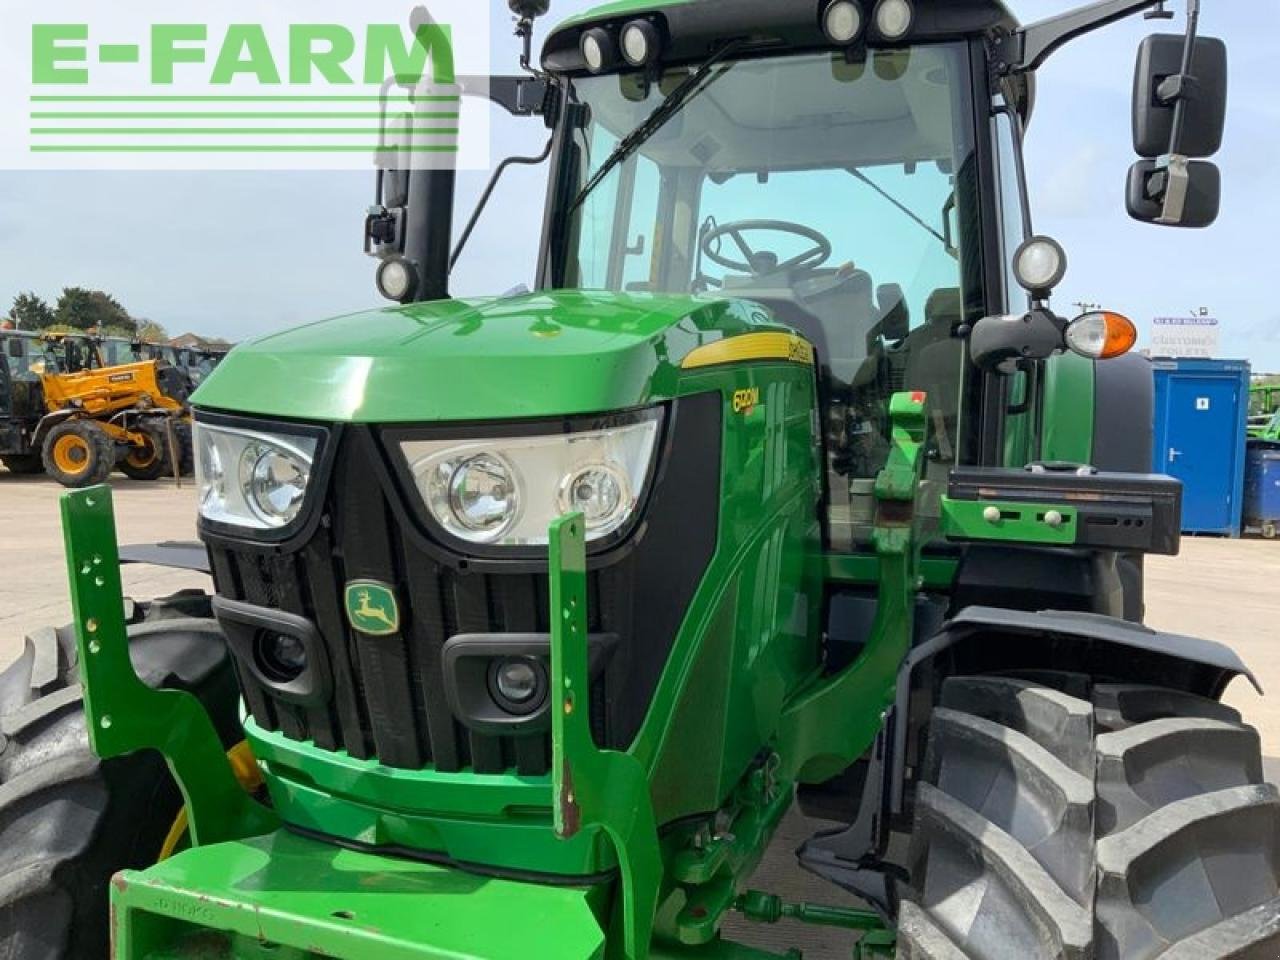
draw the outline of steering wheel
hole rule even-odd
[[[727,269],[758,276],[799,269],[814,270],[828,261],[833,253],[830,240],[818,230],[795,222],[762,219],[737,221],[713,226],[700,238],[701,253],[710,261]],[[796,256],[780,262],[776,253],[768,251],[755,251],[746,241],[743,234],[749,231],[772,231],[798,236],[811,242],[813,246]],[[721,240],[726,236],[730,237],[746,260],[736,261],[721,253]]]

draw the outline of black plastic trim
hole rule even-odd
[[[550,634],[513,634],[488,633],[456,635],[446,642],[442,651],[445,693],[452,713],[467,728],[481,733],[503,736],[519,736],[545,733],[550,727],[550,686],[549,667],[551,648]],[[524,706],[505,706],[497,701],[491,690],[493,668],[507,658],[526,658],[536,663],[541,676],[541,690],[534,701]],[[593,683],[600,678],[619,642],[617,633],[588,635],[589,676]]]
[[[212,600],[212,609],[240,665],[252,675],[254,679],[282,701],[302,707],[319,707],[327,704],[332,697],[333,687],[332,674],[325,646],[315,625],[308,619],[293,614],[214,596]],[[265,632],[288,635],[299,640],[306,651],[307,665],[297,677],[289,681],[281,681],[264,672],[257,656],[258,639]]]

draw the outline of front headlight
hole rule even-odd
[[[477,545],[532,546],[547,544],[548,527],[555,518],[572,510],[584,513],[588,541],[599,541],[622,529],[632,517],[648,482],[660,424],[656,410],[633,422],[592,430],[552,435],[512,436],[473,440],[407,440],[400,444],[407,466],[432,518],[452,536]]]
[[[280,529],[292,523],[300,514],[310,478],[317,445],[316,437],[285,435],[198,423],[193,430],[200,516],[211,522],[262,530]]]

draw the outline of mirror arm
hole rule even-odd
[[[550,155],[554,141],[552,137],[538,155],[529,157],[515,156],[506,158],[494,171],[452,253],[449,264],[450,273],[454,269],[497,186],[507,169],[515,165],[537,166],[547,160]]]
[[[1187,104],[1193,92],[1194,80],[1191,73],[1198,32],[1200,12],[1200,0],[1188,0],[1188,22],[1186,39],[1179,78],[1167,78],[1159,91],[1161,98],[1168,102],[1175,102],[1175,107],[1169,151],[1170,156],[1175,154],[1177,146],[1181,140],[1186,120]]]
[[[1084,35],[1123,19],[1142,10],[1162,5],[1163,0],[1103,0],[1032,24],[1014,33],[1005,35],[996,41],[992,54],[993,68],[1000,77],[1035,71],[1060,47]]]

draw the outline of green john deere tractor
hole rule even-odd
[[[849,930],[845,955],[915,958],[1272,957],[1280,947],[1280,794],[1263,782],[1258,735],[1218,698],[1247,669],[1228,648],[1142,627],[1143,555],[1177,551],[1180,497],[1175,481],[1148,475],[1152,376],[1123,317],[1097,312],[1066,322],[1047,302],[1067,263],[1059,246],[1033,233],[1020,155],[1038,67],[1061,43],[1132,13],[1166,14],[1156,0],[1108,0],[1023,29],[996,0],[622,0],[558,26],[525,76],[458,83],[550,128],[547,211],[534,290],[469,301],[449,298],[455,173],[389,162],[365,234],[394,307],[265,338],[235,350],[195,395],[201,546],[126,550],[123,557],[209,569],[217,592],[122,604],[109,490],[78,491],[63,499],[75,627],[37,633],[1,681],[1,954],[14,957],[217,958],[767,958],[752,932],[780,919],[810,924],[822,946]],[[1203,227],[1215,218],[1225,95],[1225,47],[1197,34],[1198,2],[1190,2],[1187,34],[1149,37],[1139,54],[1129,212],[1150,222]],[[795,872],[827,880],[832,897],[798,900],[759,886],[755,869],[794,806],[823,823],[796,853]],[[512,0],[526,43],[546,0]]]

